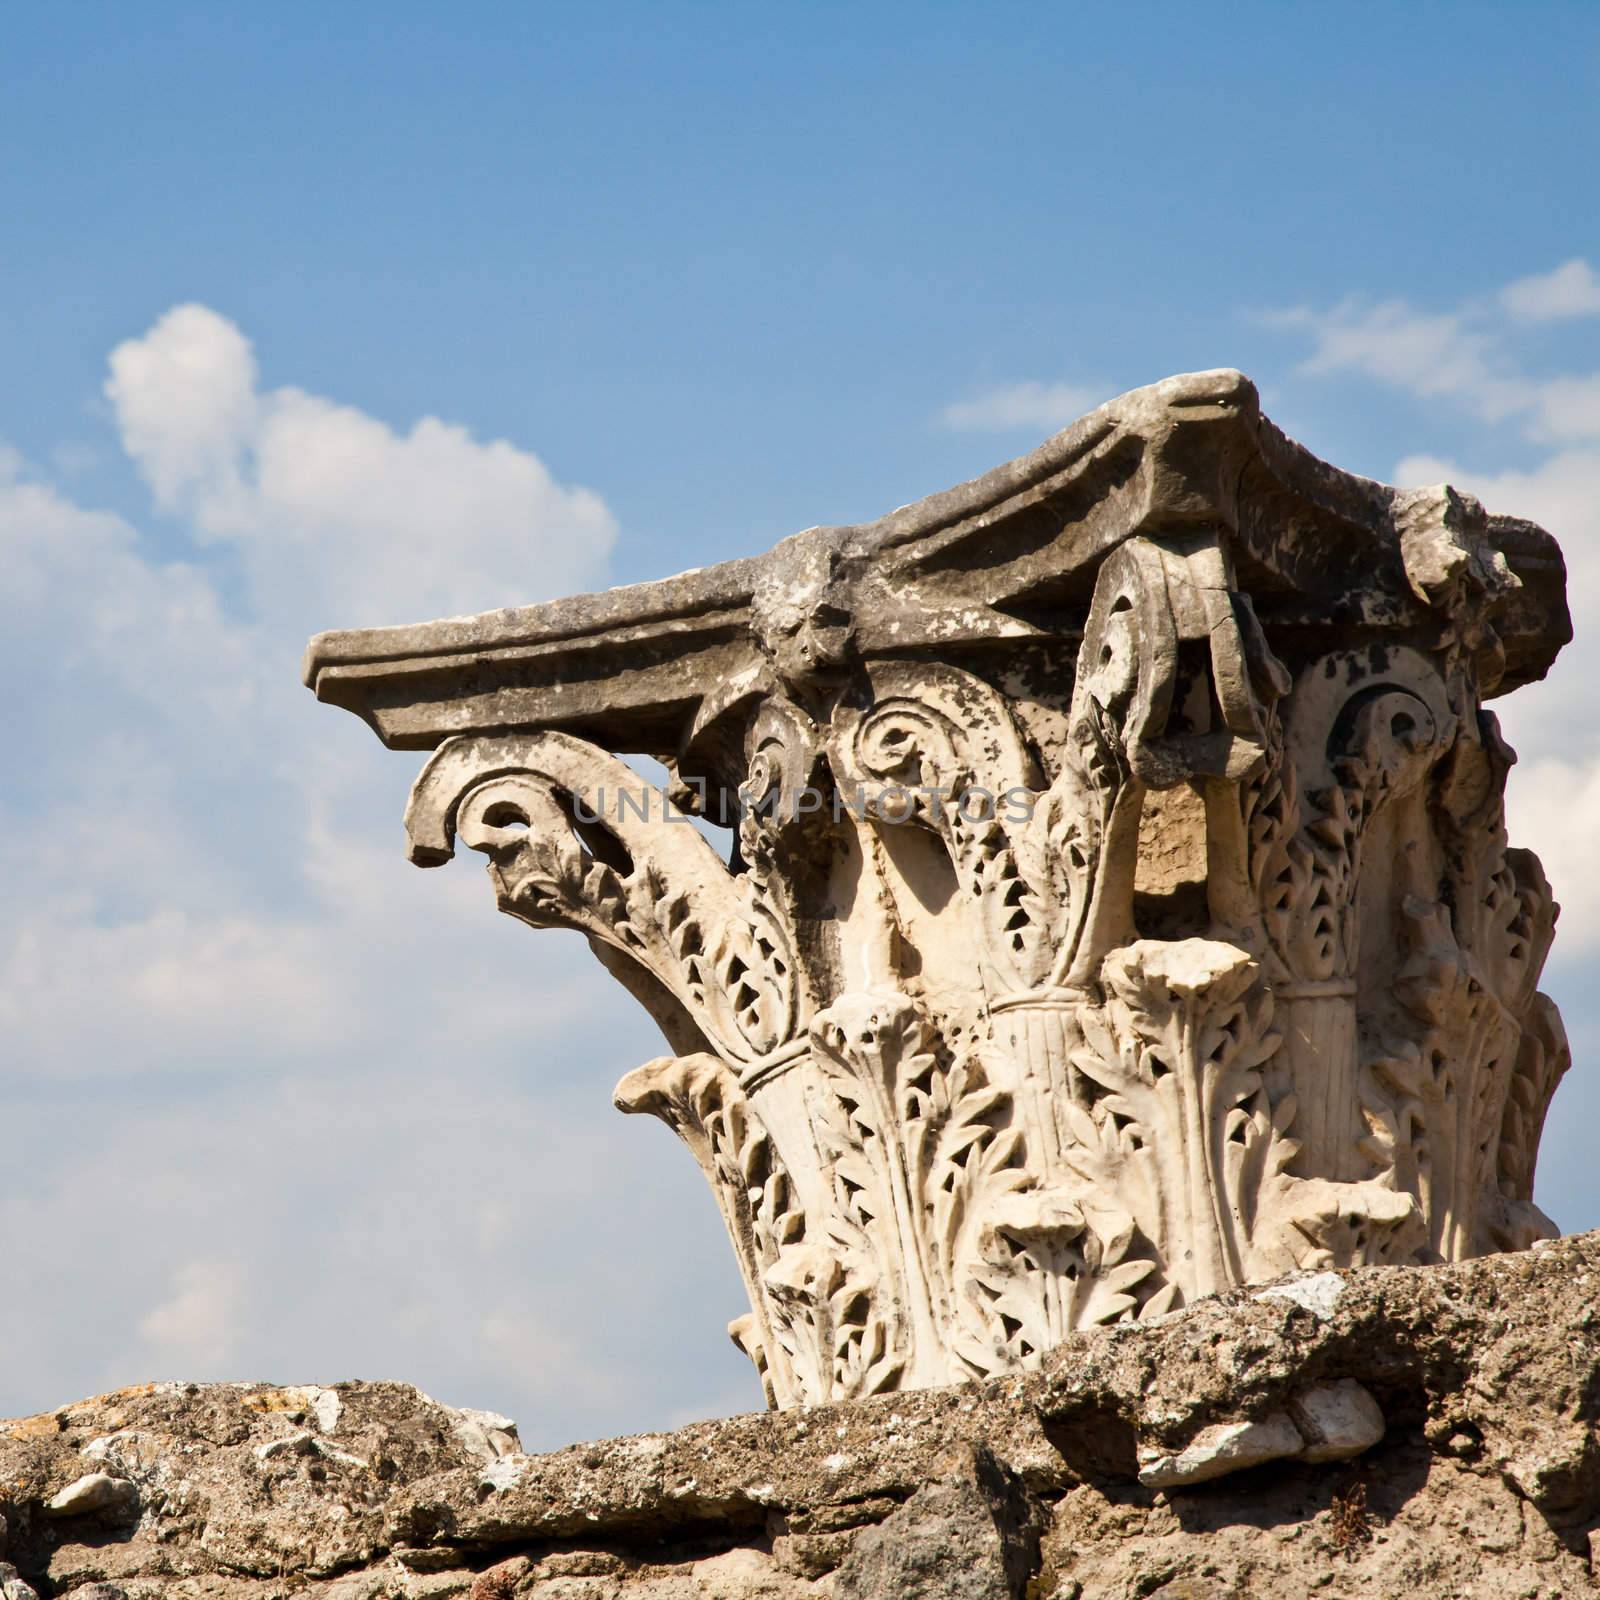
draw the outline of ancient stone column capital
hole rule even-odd
[[[732,1326],[779,1406],[1018,1369],[1081,1325],[1150,1316],[1207,1293],[1303,1267],[1451,1259],[1525,1244],[1551,1230],[1531,1202],[1534,1159],[1546,1106],[1567,1060],[1558,1017],[1535,988],[1556,912],[1536,859],[1505,844],[1502,799],[1510,753],[1481,702],[1541,677],[1569,635],[1561,556],[1549,534],[1445,487],[1401,492],[1330,468],[1274,429],[1238,372],[1182,375],[1116,399],[1023,458],[866,526],[808,529],[758,557],[601,594],[414,626],[318,635],[305,674],[317,697],[357,712],[393,747],[432,750],[406,813],[412,861],[438,866],[462,843],[488,856],[499,908],[532,925],[576,928],[659,1023],[672,1053],[625,1076],[616,1103],[672,1125],[706,1171],[740,1261],[752,1309]],[[652,788],[622,755],[658,760],[670,781]]]

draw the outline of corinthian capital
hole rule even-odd
[[[1301,1267],[1448,1259],[1525,1244],[1548,1230],[1530,1191],[1543,1114],[1567,1060],[1558,1016],[1536,989],[1555,910],[1536,859],[1506,844],[1502,798],[1510,756],[1483,701],[1541,677],[1569,633],[1558,550],[1545,532],[1446,489],[1403,492],[1338,472],[1277,432],[1239,373],[1190,374],[1118,398],[1018,461],[865,526],[810,529],[762,556],[628,589],[418,626],[319,635],[305,668],[317,697],[358,712],[393,747],[432,750],[406,813],[412,861],[441,866],[460,843],[487,857],[498,907],[526,925],[573,927],[659,1022],[673,1053],[626,1076],[616,1102],[666,1121],[704,1169],[737,1253],[752,1307],[731,1326],[779,1406],[1025,1368],[1077,1326],[1152,1316],[1200,1295]],[[622,754],[654,757],[669,779],[650,786]]]

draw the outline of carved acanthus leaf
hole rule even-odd
[[[448,859],[456,837],[488,856],[500,908],[535,926],[573,927],[639,963],[680,1004],[721,1056],[736,1063],[756,1061],[794,1039],[808,1007],[786,917],[754,875],[732,873],[692,824],[625,764],[595,747],[565,734],[549,732],[508,738],[452,741],[441,748],[417,782],[406,820],[414,859],[425,865]]]
[[[829,753],[839,791],[855,815],[878,818],[886,827],[914,823],[942,839],[956,875],[962,916],[970,914],[986,962],[1001,990],[1030,987],[1042,980],[1061,936],[1068,905],[1051,880],[1051,857],[1023,844],[1041,782],[1036,762],[1001,695],[983,680],[952,667],[886,662],[867,671],[871,702],[863,712],[844,705],[835,715]]]
[[[772,1403],[781,1406],[818,1398],[807,1371],[797,1370],[789,1350],[774,1331],[771,1308],[763,1291],[765,1275],[804,1232],[805,1218],[794,1198],[790,1178],[732,1072],[713,1055],[659,1058],[628,1074],[614,1090],[614,1104],[625,1113],[654,1115],[677,1133],[698,1162],[713,1192],[738,1260],[753,1312],[729,1329],[735,1340],[756,1363]]]
[[[1103,970],[1109,1003],[1104,1013],[1083,1012],[1084,1044],[1072,1061],[1090,1086],[1085,1117],[1096,1128],[1093,1142],[1081,1135],[1065,1155],[1086,1183],[1125,1196],[1143,1234],[1161,1250],[1166,1273],[1188,1299],[1239,1281],[1262,1186],[1293,1154],[1292,1143],[1273,1149],[1292,1117],[1292,1103],[1275,1114],[1265,1103],[1264,1070],[1282,1042],[1270,1026],[1271,998],[1257,983],[1258,966],[1246,951],[1214,941],[1188,940],[1171,944],[1143,941],[1114,953]]]

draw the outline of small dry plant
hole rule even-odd
[[[1333,1496],[1330,1508],[1330,1525],[1328,1536],[1330,1544],[1348,1560],[1354,1561],[1361,1546],[1371,1541],[1371,1514],[1368,1507],[1365,1483],[1358,1482]]]

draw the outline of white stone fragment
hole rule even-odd
[[[127,1478],[137,1483],[149,1481],[156,1473],[165,1452],[165,1443],[161,1437],[137,1430],[125,1429],[114,1433],[95,1437],[79,1452],[85,1459],[103,1465],[113,1476]]]
[[[1288,1301],[1310,1312],[1321,1321],[1331,1321],[1336,1306],[1345,1289],[1345,1281],[1338,1273],[1322,1272],[1270,1287],[1252,1296],[1256,1301],[1279,1300]]]
[[[1203,1429],[1186,1448],[1176,1455],[1141,1451],[1139,1481],[1147,1487],[1164,1488],[1200,1483],[1273,1460],[1300,1455],[1304,1440],[1287,1412],[1277,1412],[1260,1421],[1219,1424]]]
[[[342,1413],[342,1403],[337,1392],[331,1389],[318,1387],[314,1391],[310,1408],[322,1433],[327,1434],[335,1431]]]
[[[127,1480],[99,1472],[81,1476],[56,1494],[45,1506],[45,1515],[56,1518],[82,1516],[129,1504],[136,1496],[135,1486]]]
[[[1385,1418],[1372,1394],[1356,1380],[1347,1379],[1314,1386],[1291,1399],[1290,1414],[1307,1443],[1302,1458],[1308,1462],[1325,1462],[1351,1458],[1376,1445],[1385,1433]]]
[[[293,1434],[274,1439],[254,1447],[254,1453],[259,1460],[266,1461],[281,1455],[306,1455],[314,1453],[316,1446],[315,1438],[307,1431],[299,1431]]]
[[[499,1458],[491,1462],[482,1473],[480,1481],[497,1491],[503,1491],[514,1486],[528,1469],[529,1458],[519,1451]]]
[[[463,1408],[444,1408],[452,1411],[452,1430],[459,1443],[474,1457],[486,1463],[520,1452],[515,1421],[492,1411]]]

